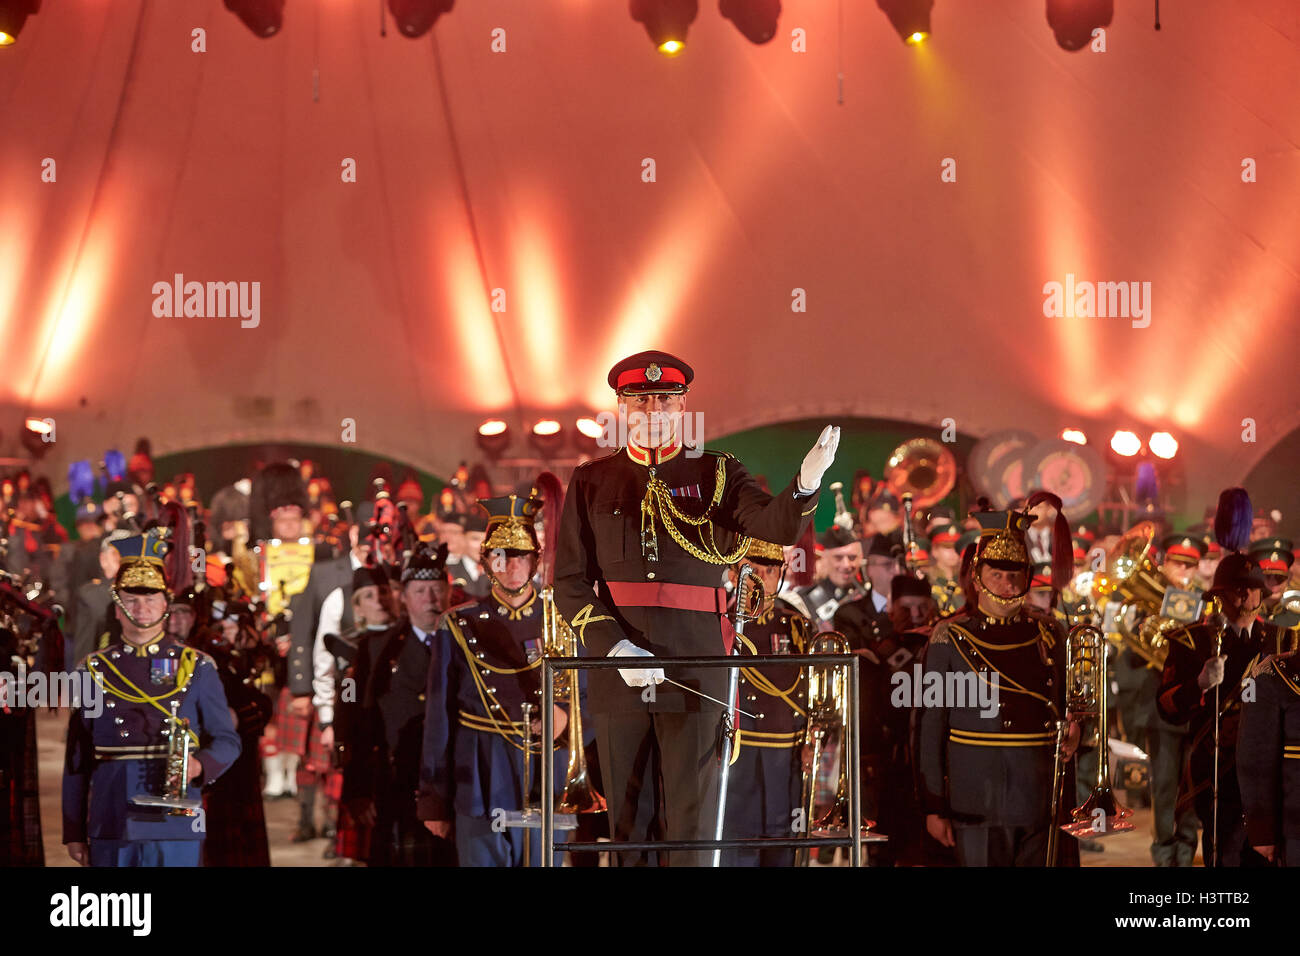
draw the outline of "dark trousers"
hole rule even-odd
[[[1048,830],[1046,826],[1031,827],[997,826],[976,826],[954,823],[953,830],[958,866],[979,867],[1042,866],[1046,865]]]
[[[762,837],[789,839],[796,836],[794,809],[799,804],[801,776],[798,760],[800,748],[771,748],[751,746],[742,748],[741,754],[730,770],[724,836],[728,839],[748,839]],[[723,866],[770,867],[794,866],[795,849],[724,849],[722,858]]]
[[[202,840],[128,841],[115,840],[91,840],[89,845],[90,865],[97,867],[199,867],[201,860]]]
[[[717,712],[654,713],[647,710],[594,715],[594,722],[613,841],[665,839],[670,840],[713,839],[719,776],[718,744],[721,715]],[[671,866],[707,866],[711,861],[711,851],[677,851],[666,855]],[[616,866],[647,865],[653,858],[644,852],[612,853],[611,860]]]
[[[1186,733],[1173,732],[1157,725],[1142,729],[1141,741],[1149,757],[1149,777],[1154,827],[1154,836],[1150,851],[1155,866],[1185,867],[1193,865],[1197,838],[1197,818],[1190,808],[1177,812],[1179,778],[1185,759]]]

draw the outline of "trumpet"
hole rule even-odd
[[[598,813],[606,810],[606,801],[591,783],[583,743],[583,733],[580,700],[579,671],[569,670],[555,674],[557,700],[567,700],[569,707],[568,726],[568,743],[569,757],[563,793],[554,808],[556,813],[568,814],[581,813]],[[551,657],[578,657],[578,639],[570,626],[559,613],[554,601],[553,588],[548,587],[541,590],[544,655]]]
[[[1071,822],[1060,826],[1061,830],[1078,839],[1094,838],[1134,829],[1134,825],[1126,821],[1132,812],[1121,804],[1110,789],[1108,737],[1106,727],[1107,702],[1106,652],[1108,644],[1101,630],[1089,624],[1078,624],[1069,631],[1066,641],[1066,697],[1068,713],[1080,721],[1095,720],[1098,755],[1097,781],[1087,800],[1071,811]],[[1049,829],[1047,866],[1055,865],[1057,843],[1055,819],[1063,780],[1062,748],[1066,724],[1058,720]]]
[[[171,703],[171,714],[162,733],[167,736],[167,751],[165,762],[163,791],[161,796],[142,794],[132,797],[132,803],[141,806],[165,808],[170,815],[196,816],[201,806],[201,799],[188,795],[189,772],[188,768],[194,736],[190,728],[189,720],[179,716],[179,702],[174,699]]]

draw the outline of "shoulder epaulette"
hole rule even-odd
[[[1191,633],[1190,626],[1185,625],[1167,632],[1167,640],[1177,642],[1192,650],[1196,650],[1195,641]]]
[[[950,619],[943,619],[937,623],[929,639],[929,644],[947,644],[952,642],[948,634]]]
[[[721,458],[731,460],[736,460],[734,455],[728,452],[712,449],[705,448],[702,452]]]

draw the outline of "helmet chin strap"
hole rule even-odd
[[[978,565],[973,569],[972,576],[974,586],[981,596],[985,596],[998,607],[1009,612],[1015,612],[1024,604],[1028,591],[1028,586],[1019,595],[1009,598],[1002,597],[994,593],[984,585],[981,578],[982,566]]]
[[[532,587],[532,577],[531,573],[521,586],[513,589],[505,586],[500,580],[492,569],[490,561],[484,561],[484,570],[494,589],[511,598],[519,597]]]
[[[169,617],[171,612],[171,607],[169,603],[158,621],[150,624],[141,624],[131,613],[122,602],[116,589],[112,589],[112,598],[117,607],[120,609],[129,622],[138,629],[143,631],[156,627],[163,626]]]

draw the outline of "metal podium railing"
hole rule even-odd
[[[541,866],[552,867],[554,852],[604,852],[630,850],[705,850],[753,847],[772,849],[807,849],[836,846],[847,846],[850,866],[859,867],[862,863],[860,738],[859,713],[859,660],[856,654],[819,654],[813,655],[723,656],[657,658],[650,657],[620,658],[542,658],[541,741],[554,741],[554,671],[612,669],[634,666],[639,669],[691,667],[697,668],[748,667],[766,664],[805,666],[847,666],[849,670],[848,695],[849,719],[842,748],[849,785],[849,819],[858,825],[841,836],[813,837],[809,828],[802,837],[783,839],[755,838],[730,840],[571,842],[556,842],[554,812],[555,751],[553,747],[542,746],[540,778],[544,783],[541,789]],[[805,828],[811,827],[812,820],[804,820]]]

